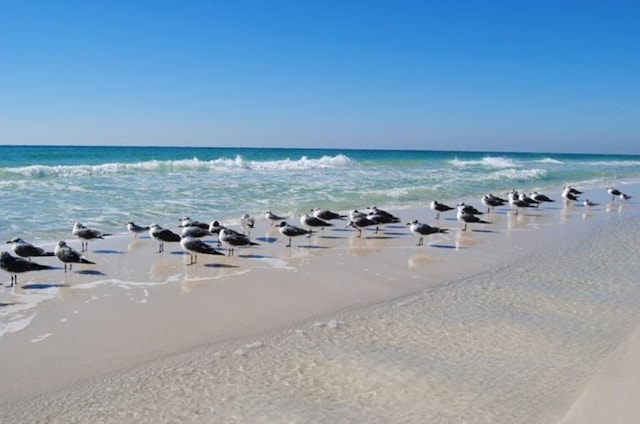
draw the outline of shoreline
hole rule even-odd
[[[151,240],[136,240],[119,237],[90,244],[89,256],[97,261],[100,274],[65,275],[65,283],[52,298],[44,301],[29,325],[0,339],[0,353],[8,358],[13,368],[4,370],[7,378],[0,387],[4,406],[24,398],[56,398],[56,390],[75,392],[75,388],[107,381],[117,375],[125,376],[176,357],[223,346],[246,345],[246,351],[259,350],[267,343],[253,344],[248,340],[274,337],[299,326],[308,327],[324,319],[323,328],[340,327],[339,320],[333,321],[332,316],[348,314],[450,285],[463,285],[465,280],[501,271],[510,266],[524,263],[528,253],[556,248],[573,233],[583,234],[608,224],[608,220],[630,219],[611,216],[618,210],[606,211],[606,192],[602,205],[587,216],[584,208],[574,206],[566,215],[558,202],[551,208],[515,216],[503,209],[493,216],[494,224],[476,227],[477,231],[461,232],[459,222],[445,218],[435,221],[431,210],[399,210],[403,225],[387,226],[377,237],[370,231],[363,233],[369,238],[357,239],[352,231],[326,231],[316,239],[293,239],[294,246],[287,251],[282,237],[269,228],[261,228],[257,240],[265,240],[258,248],[241,251],[237,257],[218,259],[199,258],[200,263],[189,268],[184,265],[185,258],[174,245],[160,257],[154,251],[158,246]],[[404,223],[413,218],[451,228],[449,236],[426,238],[424,247],[415,247],[416,237],[410,234]],[[54,371],[41,363],[41,353],[24,350],[28,346],[46,349],[52,362],[58,361]],[[86,342],[80,353],[71,352],[70,344],[79,337]],[[127,271],[118,270],[121,262],[130,252],[138,261],[128,262]],[[630,215],[637,216],[635,205],[626,205]],[[46,282],[52,278],[43,275],[32,280]],[[39,373],[36,379],[22,380],[25,375]],[[89,314],[90,323],[83,323],[79,318]],[[34,383],[43,391],[37,392],[31,387]],[[68,379],[67,373],[75,373],[76,378]],[[155,328],[156,334],[143,334]],[[122,271],[129,280],[119,278]],[[110,315],[115,308],[119,316]],[[119,352],[125,346],[128,352]]]

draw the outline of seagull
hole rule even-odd
[[[527,203],[531,207],[537,207],[539,206],[539,202],[527,195],[523,192],[519,192],[518,194],[517,192],[518,198],[518,199]]]
[[[622,193],[621,191],[617,189],[612,187],[608,187],[607,190],[607,191],[612,197],[612,202],[615,201],[615,197],[619,197]]]
[[[530,198],[531,198],[536,201],[536,202],[541,203],[555,202],[556,201],[543,194],[536,191],[535,191],[531,193]]]
[[[464,222],[464,227],[462,231],[466,231],[468,223],[473,223],[490,224],[491,222],[484,221],[474,214],[468,213],[464,211],[464,205],[460,205],[459,204],[456,219],[461,222]]]
[[[471,205],[467,205],[463,202],[462,202],[457,205],[458,210],[462,210],[464,214],[478,215],[482,215],[483,213]]]
[[[620,200],[624,201],[628,200],[633,196],[628,195],[624,193],[620,193],[619,197],[620,199]]]
[[[286,221],[282,221],[278,227],[279,232],[284,236],[289,238],[289,242],[286,247],[291,247],[291,242],[292,238],[297,236],[306,235],[310,236],[313,231],[287,224]]]
[[[11,274],[11,282],[10,287],[18,284],[17,278],[17,274],[29,271],[34,271],[50,269],[52,268],[48,265],[44,265],[29,261],[22,258],[12,256],[9,252],[3,251],[0,255],[0,268]]]
[[[499,197],[497,197],[489,193],[484,195],[481,200],[482,204],[487,207],[487,213],[490,213],[491,209],[496,207],[503,206],[507,201]]]
[[[164,250],[164,242],[181,242],[181,237],[177,234],[168,229],[163,229],[160,225],[156,223],[151,223],[149,232],[151,237],[159,242],[159,248],[158,253],[162,253]]]
[[[407,223],[411,232],[420,236],[418,241],[417,246],[423,245],[423,239],[425,235],[440,233],[447,233],[449,229],[444,229],[436,227],[430,226],[427,224],[422,223],[417,220],[412,221]]]
[[[380,209],[374,206],[368,208],[367,218],[377,223],[376,228],[376,233],[378,232],[380,224],[381,225],[400,222],[400,218],[399,218],[392,214],[386,211]]]
[[[394,222],[400,222],[400,219],[394,215],[384,210],[380,209],[375,206],[367,207],[368,211],[368,215],[370,215],[374,214],[378,216],[383,216],[387,218],[389,222],[389,223]]]
[[[186,227],[191,226],[198,227],[204,229],[208,229],[209,225],[205,223],[197,221],[192,220],[190,217],[187,216],[179,219],[180,223],[179,227]]]
[[[21,238],[18,237],[13,239],[6,242],[13,244],[12,249],[16,255],[21,257],[30,259],[30,257],[54,256],[54,253],[35,246],[25,241]]]
[[[315,207],[317,208],[312,209],[311,211],[315,217],[327,221],[339,219],[339,220],[343,220],[348,217],[346,216],[348,215],[343,215],[326,209],[322,209]]]
[[[248,214],[245,213],[241,218],[241,225],[244,231],[248,234],[250,234],[251,229],[253,229],[255,225],[255,219]]]
[[[270,211],[266,211],[265,214],[266,219],[270,221],[272,226],[277,222],[279,222],[284,220],[288,217],[284,216],[279,216],[275,214]]]
[[[518,214],[519,210],[519,208],[522,208],[537,207],[537,203],[530,203],[526,201],[521,198],[520,197],[517,192],[513,191],[511,191],[508,196],[509,200],[509,204],[513,207],[515,207],[516,215]]]
[[[208,228],[204,229],[198,226],[187,226],[182,228],[181,237],[184,238],[189,236],[195,238],[199,238],[213,235]]]
[[[570,186],[566,186],[563,191],[561,195],[565,200],[566,201],[577,201],[578,199],[579,194],[582,194],[582,192],[574,189]]]
[[[446,212],[454,209],[454,208],[445,204],[440,203],[435,200],[431,202],[430,206],[431,210],[432,210],[436,212],[436,219],[439,219],[441,211],[442,212]]]
[[[146,232],[150,230],[150,226],[143,226],[137,225],[132,221],[127,222],[127,227],[128,231],[134,234],[134,237],[137,237],[139,233],[140,234]]]
[[[359,233],[358,237],[361,237],[362,233],[362,229],[369,226],[378,225],[378,222],[371,219],[366,215],[362,214],[358,215],[359,214],[352,214],[349,222],[346,227],[352,227],[356,229]]]
[[[67,245],[65,241],[59,241],[54,250],[54,252],[57,258],[64,263],[65,272],[67,272],[67,262],[69,265],[69,271],[71,271],[73,263],[96,264],[95,263],[84,258],[81,253],[78,252]]]
[[[592,202],[588,199],[586,199],[583,201],[583,205],[586,207],[591,207],[596,206],[599,204],[597,203]]]
[[[226,228],[222,228],[219,233],[219,240],[222,245],[227,246],[229,256],[233,255],[235,247],[248,246],[256,246],[260,244],[254,242],[247,236]]]
[[[96,239],[103,239],[104,236],[111,236],[112,234],[103,233],[101,231],[85,227],[82,223],[76,222],[73,227],[72,234],[77,237],[81,239],[81,251],[86,251],[88,248],[88,241]]]
[[[300,221],[303,226],[313,228],[318,227],[323,228],[328,226],[332,226],[334,225],[314,216],[309,216],[311,215],[304,213],[306,214],[301,215],[300,220]]]
[[[181,239],[180,244],[184,251],[189,252],[190,260],[189,266],[197,262],[197,254],[220,255],[224,254],[218,251],[208,244],[199,239],[195,238],[191,235],[187,235]]]

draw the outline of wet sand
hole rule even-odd
[[[60,269],[20,276],[21,287],[1,292],[0,396],[3,413],[14,422],[44,421],[51,422],[171,422],[364,422],[528,422],[555,422],[585,413],[594,402],[582,400],[597,387],[618,388],[617,368],[606,361],[622,357],[626,366],[639,369],[625,349],[637,349],[629,338],[638,323],[633,270],[617,269],[635,254],[615,244],[622,237],[637,250],[637,234],[619,229],[627,225],[637,233],[638,213],[635,203],[610,202],[606,194],[588,197],[603,202],[593,209],[556,203],[536,211],[509,213],[505,207],[488,216],[492,225],[477,225],[464,232],[451,213],[436,221],[429,209],[396,211],[403,223],[385,226],[378,234],[366,229],[361,238],[341,223],[310,238],[295,238],[290,249],[281,235],[262,220],[251,235],[261,246],[236,250],[236,257],[202,256],[192,266],[176,243],[159,255],[154,240],[125,235],[91,243],[87,255],[97,266],[77,266],[67,275]],[[403,222],[414,219],[450,229],[449,234],[427,237],[422,248]],[[597,394],[601,411],[615,407]],[[59,266],[52,257],[37,260]],[[635,198],[637,187],[625,187]]]

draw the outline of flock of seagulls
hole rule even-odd
[[[255,227],[255,219],[248,214],[244,214],[240,221],[242,232],[223,226],[217,220],[207,224],[185,217],[180,219],[180,235],[155,223],[148,226],[138,225],[131,221],[127,223],[127,229],[136,237],[145,233],[158,243],[158,253],[164,252],[164,243],[179,243],[181,247],[189,256],[189,266],[197,263],[197,255],[226,255],[218,248],[227,248],[227,255],[232,256],[236,248],[258,246],[250,237],[250,231]],[[73,227],[72,234],[81,241],[81,252],[74,250],[64,241],[59,241],[52,252],[33,245],[18,237],[7,241],[14,255],[6,251],[0,253],[0,268],[11,274],[11,286],[17,285],[17,275],[25,272],[52,269],[52,266],[36,263],[30,258],[54,256],[63,263],[65,272],[71,271],[73,264],[96,264],[83,256],[83,252],[87,251],[89,241],[100,239],[111,235],[76,222]],[[287,247],[291,246],[293,238],[301,236],[310,237],[316,231],[321,231],[325,228],[334,226],[333,221],[349,221],[345,226],[357,229],[359,238],[366,227],[375,227],[376,234],[381,226],[400,222],[400,218],[373,205],[364,211],[353,210],[347,215],[325,209],[315,208],[300,217],[300,228],[287,222],[288,217],[275,214],[270,211],[264,212],[265,219],[288,240]],[[542,204],[554,202],[551,198],[535,191],[528,195],[523,192],[512,190],[505,199],[489,193],[481,197],[481,202],[487,209],[487,214],[497,207],[509,205],[516,215],[520,209],[533,208],[540,208]],[[470,205],[461,202],[454,207],[433,200],[429,208],[435,212],[435,218],[439,219],[441,214],[456,210],[456,219],[463,224],[462,231],[466,231],[469,224],[492,224],[481,217],[485,213]],[[416,220],[406,223],[410,232],[418,236],[417,246],[422,246],[425,236],[447,233],[448,229],[429,225]],[[561,195],[565,202],[578,202],[583,192],[566,185]],[[632,197],[609,186],[606,191],[612,196],[612,202],[617,198],[624,202]],[[201,239],[206,237],[217,237],[217,247]],[[582,203],[586,208],[598,205],[586,199]]]

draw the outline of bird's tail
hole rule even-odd
[[[80,263],[89,264],[95,264],[95,262],[90,261],[84,258],[82,258],[80,262]]]

